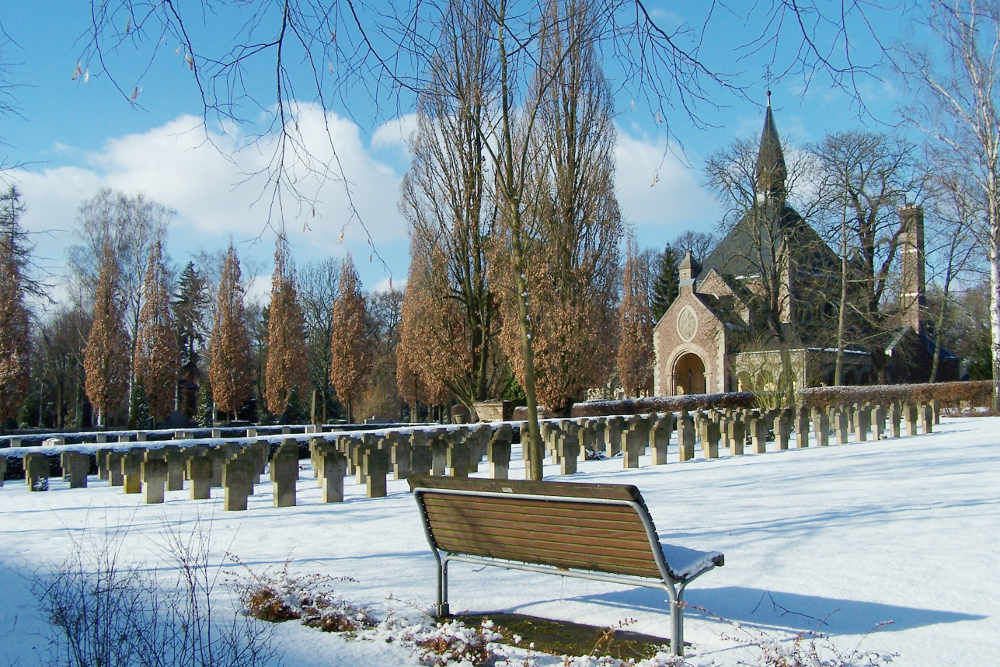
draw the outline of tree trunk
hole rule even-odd
[[[1000,413],[1000,219],[995,218],[991,224],[991,231],[989,252],[990,270],[990,312],[993,382],[994,387],[992,403],[993,412]]]
[[[845,315],[847,304],[847,240],[846,207],[842,213],[841,244],[841,288],[838,312],[837,347],[834,380],[834,386],[842,385],[845,327]]]

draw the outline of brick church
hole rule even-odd
[[[654,328],[654,394],[666,395],[773,389],[783,386],[781,349],[786,350],[794,388],[833,384],[837,352],[838,298],[841,288],[841,260],[785,200],[786,167],[770,104],[768,104],[756,164],[755,203],[699,267],[688,253],[679,266],[679,294]],[[921,320],[924,296],[923,213],[919,206],[907,206],[899,210],[903,230],[899,240],[902,268],[899,327],[881,336],[875,352],[883,355],[883,381],[926,381],[934,346]],[[871,348],[847,347],[841,357],[843,384],[875,383]],[[938,380],[957,379],[958,359],[943,351]]]

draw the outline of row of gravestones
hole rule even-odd
[[[182,490],[188,481],[191,499],[209,498],[212,487],[224,488],[224,510],[243,510],[262,474],[269,470],[275,507],[295,505],[300,453],[297,439],[287,439],[275,447],[265,441],[190,446],[169,445],[155,448],[133,447],[126,451],[115,449],[99,449],[95,455],[98,477],[113,486],[121,486],[126,494],[145,493],[146,503],[163,503],[165,491]],[[491,476],[506,479],[509,469],[513,432],[510,425],[479,424],[457,429],[427,429],[408,432],[382,432],[310,438],[308,445],[316,476],[322,489],[324,502],[343,501],[343,477],[349,473],[365,486],[368,497],[386,496],[386,475],[393,474],[397,480],[417,473],[463,477],[477,471],[484,457],[489,463]],[[70,488],[86,487],[92,461],[91,455],[64,450],[59,456],[64,478],[68,480]],[[48,454],[32,451],[24,456],[25,481],[32,491],[47,491],[51,471]]]
[[[685,461],[694,458],[696,443],[700,443],[704,459],[718,458],[721,445],[733,455],[743,455],[748,441],[754,454],[766,453],[767,442],[772,436],[779,450],[788,449],[793,431],[796,447],[809,447],[811,433],[816,446],[828,446],[830,442],[847,443],[852,436],[859,442],[901,437],[904,424],[907,434],[930,433],[940,417],[936,403],[892,403],[888,404],[850,404],[812,409],[805,407],[768,410],[730,409],[713,409],[688,412],[590,418],[543,422],[540,426],[546,452],[565,474],[576,473],[577,462],[600,452],[609,458],[621,453],[624,468],[638,468],[639,457],[649,451],[653,465],[665,464],[671,439],[676,434],[678,460]]]
[[[901,436],[904,421],[907,434],[930,433],[939,416],[934,404],[840,405],[826,409],[742,410],[717,410],[545,421],[540,426],[546,452],[564,475],[576,473],[578,461],[601,450],[608,458],[621,452],[624,468],[638,468],[640,456],[650,449],[654,465],[665,464],[671,437],[675,432],[680,462],[694,458],[696,441],[701,443],[704,458],[718,458],[720,445],[741,456],[748,440],[754,453],[764,453],[771,431],[779,449],[787,449],[794,430],[797,447],[809,447],[810,427],[817,446],[829,445],[831,434],[838,443],[847,443],[852,432],[857,441]],[[513,431],[510,425],[477,424],[459,428],[344,434],[332,438],[314,437],[309,440],[309,452],[325,503],[343,501],[343,478],[349,474],[366,487],[368,498],[385,496],[387,475],[402,479],[411,474],[468,477],[485,459],[492,479],[508,478]],[[128,493],[144,493],[147,504],[163,502],[165,490],[181,490],[188,479],[192,499],[208,498],[212,487],[224,487],[224,509],[243,510],[265,470],[270,470],[276,507],[294,505],[300,447],[295,439],[287,439],[274,449],[267,441],[186,447],[170,445],[153,449],[135,447],[128,450],[98,449],[96,456],[98,476]],[[60,454],[62,471],[71,488],[85,487],[91,464],[90,455],[66,450]],[[24,456],[25,481],[32,491],[47,490],[50,473],[49,458],[35,451]]]

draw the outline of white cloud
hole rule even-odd
[[[401,150],[409,154],[409,140],[417,129],[417,117],[416,113],[410,113],[382,124],[373,133],[371,144],[373,148],[385,148]]]
[[[402,279],[395,279],[387,276],[375,284],[371,289],[371,293],[385,293],[391,290],[405,291],[407,280],[404,276]]]
[[[270,265],[274,229],[283,222],[276,208],[268,226],[271,198],[265,177],[278,145],[273,133],[256,140],[229,127],[229,133],[202,128],[201,119],[187,114],[148,131],[111,138],[100,152],[88,155],[82,165],[36,170],[14,170],[6,175],[22,190],[28,209],[22,223],[31,231],[59,229],[52,237],[36,236],[37,254],[53,273],[62,271],[68,246],[76,242],[73,232],[80,203],[94,195],[102,187],[142,194],[174,209],[178,214],[168,233],[168,250],[178,260],[196,251],[222,249],[233,239],[244,256],[253,254]],[[401,169],[374,157],[363,141],[358,125],[332,113],[324,117],[315,104],[298,107],[295,141],[315,158],[310,169],[292,153],[287,154],[288,176],[298,190],[312,200],[306,205],[286,195],[283,220],[296,261],[343,255],[350,249],[365,255],[369,233],[377,246],[406,247],[406,226],[397,208]],[[392,146],[393,126],[397,137],[409,121],[405,118],[379,128],[378,145]],[[405,257],[386,256],[395,274],[406,275]],[[384,272],[362,278],[373,282],[384,276]],[[325,172],[314,167],[325,164]]]
[[[644,137],[636,137],[619,128],[615,150],[616,163],[616,192],[624,220],[637,228],[641,245],[661,245],[686,230],[713,231],[720,215],[719,207],[710,193],[700,185],[698,171],[678,158],[676,146],[668,145],[665,140],[652,141]]]

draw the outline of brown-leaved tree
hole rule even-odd
[[[17,238],[12,226],[16,223],[16,218],[11,221],[11,229],[0,229],[0,388],[0,430],[6,421],[15,417],[26,397],[30,380],[30,362],[29,317],[24,297],[24,288],[16,248]]]
[[[351,402],[358,397],[371,361],[371,344],[366,338],[366,316],[365,301],[360,289],[360,282],[350,255],[343,260],[338,285],[338,292],[333,309],[332,332],[330,345],[331,351],[330,379],[341,402],[347,405],[348,420],[352,420],[351,409]]]
[[[143,286],[143,300],[137,329],[133,369],[136,382],[141,383],[145,391],[150,414],[157,421],[165,420],[174,406],[180,362],[179,348],[174,319],[171,312],[167,279],[160,242],[156,240],[150,251]]]
[[[287,238],[281,233],[276,242],[274,271],[272,277],[271,300],[268,321],[268,337],[267,358],[265,371],[266,383],[265,397],[269,411],[276,415],[282,414],[288,405],[293,389],[304,389],[308,381],[306,366],[305,342],[303,330],[303,314],[298,302],[294,271],[289,264]]]
[[[627,256],[623,274],[623,296],[619,311],[619,343],[617,357],[617,364],[620,382],[627,396],[639,396],[651,393],[653,378],[653,360],[652,337],[653,324],[652,313],[649,302],[648,273],[639,270],[639,261],[633,240],[629,238]]]
[[[94,302],[93,318],[84,357],[86,395],[97,414],[97,424],[102,426],[106,425],[108,415],[123,406],[129,379],[129,343],[126,336],[123,318],[123,307],[118,284],[119,271],[111,245],[105,243]]]
[[[209,378],[216,410],[229,413],[235,417],[236,412],[250,396],[253,384],[253,378],[250,360],[250,343],[245,314],[244,297],[239,260],[235,248],[230,244],[224,260],[218,289],[215,319],[211,337]]]

